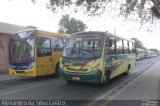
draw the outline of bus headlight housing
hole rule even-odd
[[[30,69],[34,67],[35,66],[35,62],[32,62],[28,67],[28,69]]]
[[[100,65],[101,64],[98,64],[93,67],[92,66],[92,70],[98,70]]]
[[[11,69],[15,69],[16,67],[16,66],[9,64],[9,68]]]

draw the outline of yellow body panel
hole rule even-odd
[[[36,69],[37,71],[36,67],[31,68],[33,69],[20,70],[16,71],[18,70],[13,70],[9,68],[9,74],[12,76],[33,76],[31,77],[37,76],[37,72]],[[22,73],[19,73],[20,72]]]
[[[60,59],[62,52],[57,52],[52,50],[52,54],[49,56],[38,57],[36,54],[37,54],[37,50],[36,46],[37,48],[36,42],[34,45],[35,54],[34,58],[36,66],[31,69],[21,70],[14,70],[10,68],[9,70],[9,74],[13,76],[41,76],[53,74],[56,72],[56,65],[58,65],[60,61]],[[66,37],[62,34],[55,33],[41,30],[38,30],[36,29],[37,34],[35,35],[39,37],[47,38],[51,39],[51,37],[59,37],[63,39]]]
[[[126,60],[123,62],[118,66],[116,66],[116,67],[112,72],[110,78],[111,79],[118,76],[123,73],[127,71],[128,71],[128,67],[130,64],[130,68],[134,67],[135,66],[136,56],[135,54],[132,54],[130,59],[128,60]],[[117,62],[113,63],[116,64],[116,63]]]

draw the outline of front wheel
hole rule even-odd
[[[59,63],[57,63],[55,70],[55,74],[58,78],[59,76]]]
[[[129,75],[130,65],[128,65],[127,72],[126,70],[125,75]]]
[[[108,71],[107,70],[104,74],[103,79],[103,83],[102,81],[101,86],[106,86],[110,79],[110,72]]]

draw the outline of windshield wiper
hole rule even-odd
[[[79,49],[87,52],[91,54],[92,54],[93,58],[96,59],[96,55],[90,51],[82,48]]]

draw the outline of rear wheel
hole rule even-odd
[[[125,75],[129,75],[130,65],[128,65],[127,72],[126,70]]]

